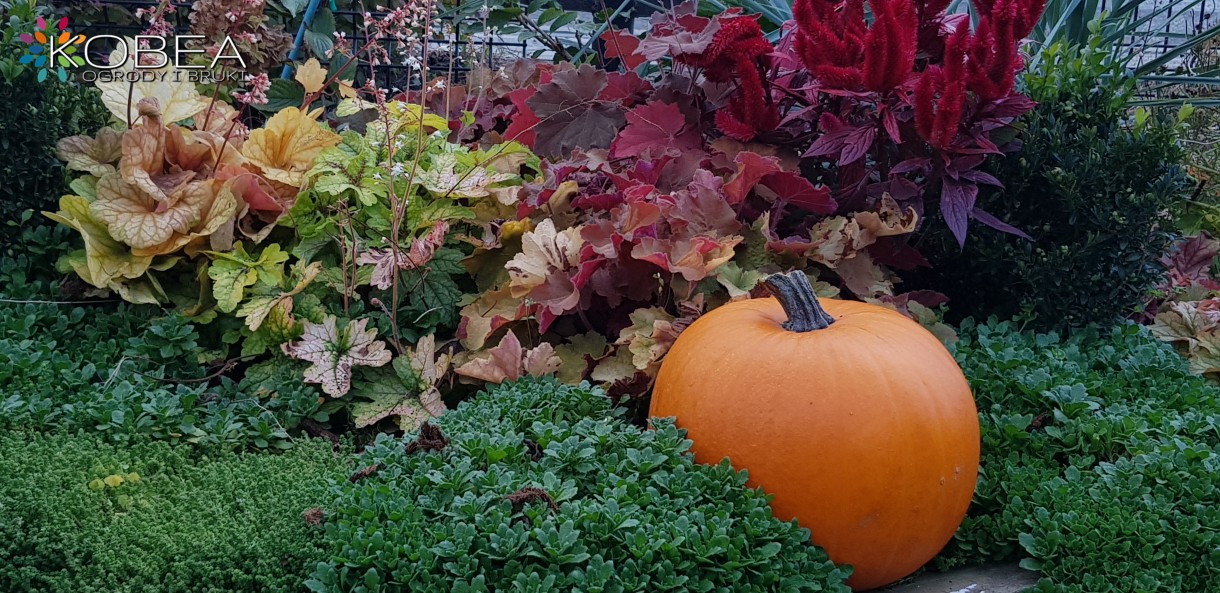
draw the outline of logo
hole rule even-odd
[[[86,37],[82,34],[73,34],[68,28],[68,21],[66,17],[59,20],[51,30],[44,17],[37,17],[34,34],[24,33],[19,36],[20,40],[28,45],[27,52],[19,60],[20,64],[32,65],[37,71],[37,81],[44,82],[50,72],[54,71],[60,81],[66,82],[68,78],[67,70],[84,64],[85,60],[77,54]]]

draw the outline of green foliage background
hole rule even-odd
[[[348,460],[323,441],[302,442],[290,452],[279,455],[202,455],[190,447],[151,441],[113,445],[96,436],[55,433],[42,435],[19,431],[0,434],[0,473],[8,477],[0,485],[0,590],[46,593],[172,593],[297,592],[308,567],[323,557],[320,529],[306,524],[303,512],[326,501],[327,479],[342,479]],[[139,480],[94,490],[89,482],[112,475],[138,474]]]
[[[95,89],[52,80],[38,83],[30,71],[12,80],[0,76],[0,153],[4,155],[0,162],[0,234],[0,240],[14,240],[19,236],[9,223],[20,221],[24,210],[54,210],[59,196],[68,191],[66,172],[55,151],[56,142],[61,138],[79,134],[92,134],[105,125],[110,117]],[[38,214],[29,220],[41,223],[46,220]]]

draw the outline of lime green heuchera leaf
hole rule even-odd
[[[293,297],[301,292],[318,276],[322,269],[321,262],[316,262],[306,265],[302,262],[298,262],[291,267],[291,274],[295,282],[293,288],[283,292],[276,285],[271,294],[261,294],[253,296],[238,309],[237,317],[246,319],[246,325],[253,331],[259,328],[273,310],[282,309],[281,315],[287,315],[288,321],[292,321],[291,313],[293,305]]]
[[[421,105],[399,101],[387,102],[387,112],[394,121],[394,128],[397,133],[417,128],[421,125],[437,130],[448,130],[448,121],[437,114],[425,113]]]
[[[643,371],[648,370],[662,359],[681,330],[674,327],[675,318],[660,307],[639,308],[628,315],[632,325],[622,330],[616,343],[621,346],[626,346],[632,354],[632,361],[636,369]]]
[[[342,198],[349,194],[366,206],[372,205],[384,200],[388,193],[388,176],[379,165],[378,156],[361,136],[351,131],[347,131],[341,134],[341,141],[338,145],[323,150],[308,175],[312,182],[313,191],[334,200]]]
[[[243,298],[245,287],[253,285],[257,280],[257,273],[245,265],[229,260],[217,260],[210,266],[208,274],[213,281],[213,294],[220,310],[227,313],[232,312]]]
[[[96,189],[98,178],[92,175],[83,175],[72,180],[69,184],[70,189],[77,195],[84,197],[90,201],[96,200]]]
[[[716,269],[715,278],[728,292],[731,300],[736,300],[748,297],[750,292],[766,275],[756,270],[750,270],[744,269],[735,262],[731,261],[720,266]]]
[[[245,288],[254,285],[256,281],[261,281],[268,286],[277,287],[283,282],[283,263],[287,261],[289,255],[277,244],[267,245],[256,260],[246,252],[243,243],[237,242],[232,252],[203,252],[215,259],[207,273],[213,281],[213,294],[217,301],[219,310],[228,313],[233,312],[244,297]]]
[[[281,347],[287,356],[314,363],[306,370],[304,380],[309,383],[320,383],[324,392],[333,397],[343,397],[351,388],[352,367],[359,366],[380,367],[391,361],[391,354],[385,347],[384,342],[376,340],[376,329],[366,329],[368,318],[348,322],[341,332],[337,329],[337,319],[333,316],[327,316],[322,324],[306,322],[301,340]]]
[[[580,334],[570,337],[567,342],[556,347],[555,354],[562,361],[558,371],[557,376],[561,382],[569,384],[577,384],[585,378],[586,372],[591,361],[598,361],[606,355],[609,345],[605,337],[596,331],[591,331],[584,334]]]
[[[85,251],[68,256],[65,261],[80,278],[94,287],[106,289],[141,276],[147,271],[153,260],[152,256],[140,257],[132,255],[128,247],[110,236],[103,222],[95,218],[90,208],[90,202],[84,197],[71,195],[60,198],[60,210],[54,213],[44,212],[45,216],[80,232],[84,240]]]

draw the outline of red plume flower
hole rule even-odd
[[[755,18],[751,16],[732,16],[719,19],[719,28],[706,50],[701,53],[681,54],[674,59],[678,62],[704,69],[704,75],[712,82],[737,81],[739,87],[727,106],[716,114],[717,124],[726,135],[739,140],[748,141],[754,138],[758,132],[774,130],[779,120],[779,114],[763,85],[762,61],[772,50],[772,46],[765,38]]]
[[[825,0],[797,0],[794,5],[794,17],[798,25],[796,41],[797,50],[809,71],[824,87],[848,90],[888,91],[901,85],[911,76],[919,41],[920,25],[914,0],[869,0],[874,22],[870,28],[865,21],[862,0],[831,1]]]

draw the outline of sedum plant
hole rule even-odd
[[[357,472],[334,488],[335,501],[324,508],[328,561],[319,563],[305,586],[318,593],[348,591],[648,591],[849,591],[843,583],[850,569],[834,566],[799,526],[774,519],[763,492],[745,488],[745,476],[727,465],[694,465],[682,433],[667,420],[647,432],[624,422],[600,392],[587,386],[561,386],[553,380],[530,379],[497,386],[402,440],[381,436],[360,458]]]

